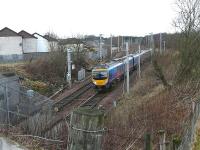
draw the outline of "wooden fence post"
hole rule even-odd
[[[104,131],[104,111],[97,109],[93,109],[85,107],[80,107],[71,114],[70,125],[70,135],[69,146],[69,150],[101,150],[103,133]]]
[[[146,133],[145,136],[145,150],[152,150],[152,145],[151,138],[151,134],[150,133]]]
[[[170,142],[168,141],[166,142],[165,143],[166,150],[170,150]]]

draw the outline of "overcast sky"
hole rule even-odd
[[[125,35],[142,36],[150,33],[151,32],[155,33],[164,32],[174,32],[174,29],[172,25],[172,21],[175,16],[175,11],[174,6],[175,0],[0,0],[0,6],[1,4],[0,13],[0,28],[8,27],[18,32],[21,30],[25,30],[31,33],[37,32],[43,34],[49,31],[54,32],[62,37],[68,37],[74,35],[81,34],[92,34],[96,35],[103,34],[105,37],[111,34],[118,35]]]

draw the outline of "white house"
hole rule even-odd
[[[1,57],[3,54],[3,56],[8,55],[21,55],[23,54],[22,49],[22,37],[17,33],[14,31],[6,27],[1,30],[0,31],[0,53]]]
[[[22,47],[23,53],[30,53],[37,52],[37,38],[34,36],[23,30],[18,33],[21,37],[22,35]]]
[[[43,36],[37,33],[34,33],[33,36],[35,36],[37,39],[37,52],[49,52],[49,44],[47,39]]]

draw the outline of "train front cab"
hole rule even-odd
[[[93,70],[92,73],[92,81],[95,87],[95,88],[100,89],[106,88],[108,84],[108,73],[107,69],[95,69],[97,70]]]

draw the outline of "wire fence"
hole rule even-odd
[[[183,137],[180,145],[177,149],[180,150],[187,150],[192,149],[193,144],[196,132],[198,119],[199,119],[200,111],[200,101],[196,101],[198,102],[193,102],[192,105],[192,111],[190,115],[189,120],[186,122],[185,127],[184,135],[181,137]]]
[[[18,77],[9,77],[4,79],[1,78],[0,83],[0,130],[5,131],[10,134],[13,134],[13,136],[22,137],[29,137],[36,138],[40,140],[45,140],[45,142],[52,142],[59,145],[56,149],[58,149],[63,141],[67,139],[66,135],[61,134],[67,130],[66,124],[64,120],[60,121],[59,125],[52,129],[48,129],[50,122],[56,118],[56,114],[54,112],[53,108],[53,104],[54,104],[52,100],[38,93],[20,85]],[[17,132],[12,133],[10,132],[16,131],[17,128]],[[48,144],[51,145],[53,144]]]

